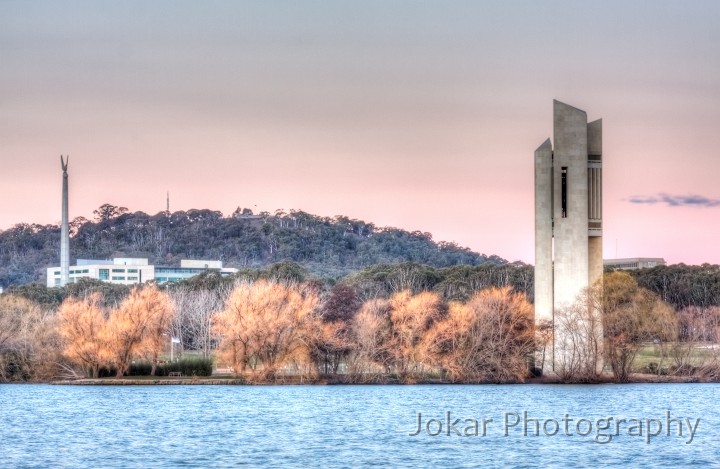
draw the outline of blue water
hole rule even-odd
[[[677,467],[691,465],[720,468],[720,384],[658,384],[646,385],[562,386],[550,385],[468,386],[136,386],[113,387],[30,385],[0,385],[0,467],[76,468],[83,467],[369,467],[557,467],[650,466]],[[648,439],[645,419],[657,419],[663,426],[661,433]],[[636,422],[616,424],[617,419],[642,419],[643,436],[627,434]],[[527,437],[522,431],[523,412],[538,420],[540,436],[534,435],[535,423],[529,421]],[[684,436],[677,436],[678,422],[672,422],[670,437],[666,433],[667,411],[672,419],[682,418]],[[458,436],[453,428],[447,435],[447,414],[462,421],[454,427],[461,433],[468,431],[472,436]],[[597,434],[598,419],[612,440]],[[696,426],[692,442],[685,418]],[[422,432],[411,437],[418,427],[418,412],[422,414]],[[658,432],[658,422],[651,422],[652,432]],[[474,421],[478,421],[478,435],[474,436]]]

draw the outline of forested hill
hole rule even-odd
[[[395,228],[379,228],[370,223],[341,216],[328,218],[297,211],[254,214],[248,209],[239,209],[229,216],[210,210],[193,210],[151,215],[141,212],[130,213],[126,208],[106,204],[95,210],[93,222],[80,216],[71,222],[71,263],[79,258],[104,259],[115,257],[147,257],[152,264],[177,265],[181,259],[221,259],[227,267],[258,267],[285,260],[297,262],[313,273],[323,277],[339,277],[371,265],[385,263],[413,262],[438,267],[461,265],[506,264],[504,259],[477,253],[452,243],[434,242],[430,233],[410,232]],[[45,268],[59,264],[59,226],[22,223],[0,232],[0,286],[5,287],[33,282],[45,283]]]

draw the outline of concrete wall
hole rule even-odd
[[[592,182],[593,190],[589,198],[589,210],[594,216],[588,220],[590,224],[588,231],[589,240],[588,263],[588,284],[593,285],[602,278],[603,270],[602,235],[602,120],[600,119],[587,124],[588,142],[588,167],[594,176],[588,180]]]
[[[593,285],[602,278],[604,266],[602,256],[602,237],[590,237],[588,241],[588,285]]]
[[[602,155],[602,118],[594,121],[587,124],[587,129],[588,155]]]
[[[573,303],[580,291],[588,285],[588,193],[587,168],[588,164],[587,129],[587,117],[585,112],[558,101],[554,101],[554,203],[554,306],[556,310]],[[563,217],[561,209],[561,172],[563,167],[567,167],[567,215]]]
[[[534,296],[535,315],[536,321],[546,320],[551,321],[553,312],[553,277],[552,254],[552,212],[553,208],[552,199],[552,146],[549,138],[535,151],[535,273]]]

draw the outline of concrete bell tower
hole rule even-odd
[[[588,123],[586,112],[555,100],[553,104],[554,144],[548,138],[535,152],[535,322],[554,320],[555,311],[572,304],[583,289],[593,284],[602,277],[603,269],[602,240],[602,121],[598,120]]]

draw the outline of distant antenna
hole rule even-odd
[[[169,190],[167,193],[166,209],[167,213],[170,213],[170,205]]]

